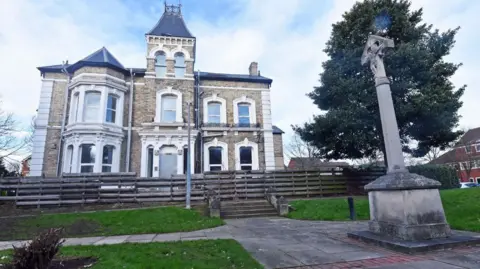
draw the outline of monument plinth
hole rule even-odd
[[[451,231],[446,219],[438,188],[442,185],[437,181],[415,174],[409,173],[405,167],[400,138],[390,88],[390,82],[386,74],[383,59],[385,49],[394,46],[393,40],[373,35],[368,38],[362,57],[362,64],[369,64],[374,75],[382,126],[388,164],[388,170],[386,175],[379,178],[364,187],[369,196],[370,214],[369,230],[373,233],[403,240],[425,240],[437,238],[445,238],[451,235]]]

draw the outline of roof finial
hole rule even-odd
[[[178,5],[173,5],[175,4],[169,5],[168,5],[166,0],[164,1],[165,9],[165,13],[173,15],[181,15],[181,1],[179,0]]]

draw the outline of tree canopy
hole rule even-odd
[[[409,153],[416,157],[423,157],[433,147],[443,148],[456,139],[463,132],[454,130],[458,125],[459,118],[458,111],[462,104],[460,98],[463,94],[466,86],[456,89],[449,79],[461,65],[444,61],[444,56],[448,55],[455,42],[454,38],[459,28],[442,32],[433,29],[433,26],[422,22],[422,9],[412,11],[410,1],[404,0],[369,0],[362,2],[357,2],[350,11],[344,13],[342,20],[334,24],[331,36],[324,51],[330,59],[323,63],[323,71],[320,75],[320,85],[308,95],[323,113],[314,117],[313,122],[308,122],[294,128],[304,141],[310,142],[320,149],[320,157],[328,159],[361,158],[374,156],[378,151],[384,151],[380,117],[373,75],[368,66],[361,66],[360,59],[369,34],[375,34],[394,39],[395,47],[386,51],[385,62],[386,73],[391,82],[391,90],[404,152]]]

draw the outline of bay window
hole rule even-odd
[[[94,122],[98,120],[98,116],[100,112],[100,107],[101,93],[99,92],[86,92],[85,95],[83,110],[83,121],[88,122]]]
[[[117,103],[118,98],[115,96],[111,94],[109,94],[107,99],[106,116],[106,122],[111,123],[115,123],[116,121]]]
[[[96,146],[93,144],[82,144],[80,147],[80,172],[83,173],[92,173],[94,170],[95,161],[96,157]]]
[[[113,156],[114,150],[114,146],[110,145],[107,145],[103,147],[102,166],[102,172],[112,172]]]

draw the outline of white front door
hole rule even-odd
[[[159,174],[160,178],[171,178],[172,175],[176,175],[177,173],[177,151],[176,147],[170,146],[165,146],[160,149],[159,168]]]

